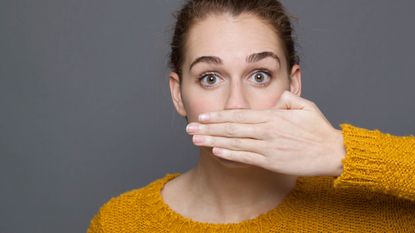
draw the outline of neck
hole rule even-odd
[[[296,177],[276,173],[259,167],[246,165],[225,161],[220,159],[211,153],[211,148],[201,147],[199,163],[190,172],[191,176],[192,190],[197,198],[198,202],[204,205],[223,216],[235,216],[236,213],[241,214],[241,219],[245,215],[249,215],[254,216],[267,211],[278,205],[294,186],[296,181]]]

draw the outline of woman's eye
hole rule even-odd
[[[208,87],[213,86],[218,82],[219,78],[217,75],[218,74],[210,73],[208,74],[203,75],[199,78],[199,82],[204,86]]]
[[[255,81],[253,82],[255,82],[261,86],[263,86],[267,84],[271,79],[271,75],[268,73],[263,71],[260,71],[253,73],[251,77],[249,77]]]

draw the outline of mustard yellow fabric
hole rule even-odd
[[[157,179],[143,187],[131,190],[111,199],[103,205],[90,222],[88,233],[143,232],[236,232],[240,233],[251,232],[415,232],[415,136],[398,137],[375,130],[369,130],[356,127],[350,124],[341,124],[342,131],[345,139],[346,155],[343,161],[344,171],[339,177],[298,177],[296,186],[277,207],[252,219],[246,220],[239,223],[217,224],[198,222],[181,215],[170,208],[163,200],[160,192],[165,183],[181,174],[179,173],[168,173],[163,177]]]
[[[373,191],[377,191],[408,199],[415,201],[415,136],[396,136],[382,132],[378,130],[369,130],[361,128],[348,124],[341,124],[346,150],[346,155],[343,164],[344,172],[334,181],[334,187],[349,187],[360,186],[365,187]]]

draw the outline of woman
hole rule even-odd
[[[415,184],[412,175],[415,165],[415,154],[412,146],[400,153],[382,151],[383,145],[414,145],[413,137],[398,138],[375,131],[365,130],[346,124],[342,124],[342,130],[335,129],[313,103],[300,97],[301,93],[301,71],[292,36],[291,24],[281,4],[275,0],[194,0],[187,2],[179,12],[172,43],[170,85],[172,99],[177,112],[190,122],[187,133],[194,135],[193,142],[200,147],[200,160],[196,166],[183,174],[169,174],[141,188],[132,190],[112,199],[104,205],[92,220],[88,232],[258,232],[337,231],[343,232],[358,231],[415,231]],[[212,112],[209,119],[199,118],[200,113]],[[389,158],[384,159],[385,152]]]

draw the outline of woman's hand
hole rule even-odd
[[[305,176],[318,176],[322,175],[339,176],[343,170],[341,161],[345,154],[342,131],[334,128],[314,103],[289,92],[285,91],[274,108],[263,110],[229,110],[207,113],[208,119],[199,116],[200,123],[193,122],[188,125],[187,132],[193,135],[193,143],[199,146],[213,147],[213,153],[219,157],[230,160],[258,166],[276,172],[290,175]]]

